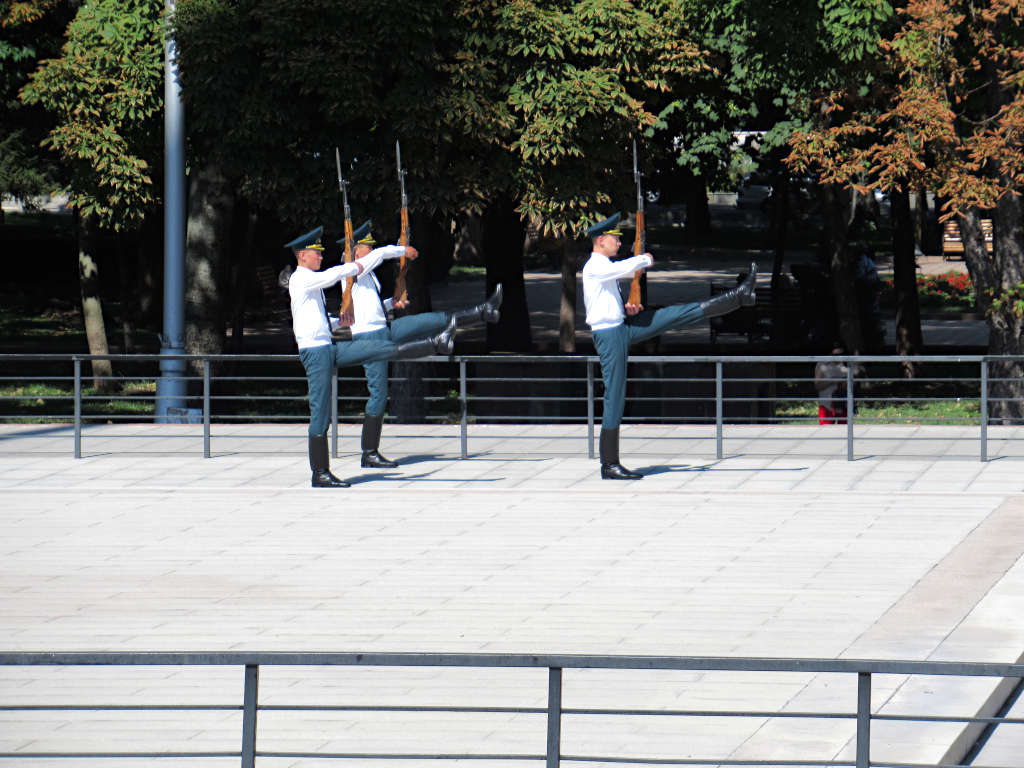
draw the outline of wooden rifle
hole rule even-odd
[[[400,142],[396,139],[396,162],[401,198],[400,233],[398,244],[404,246],[409,246],[409,217],[408,204],[405,187],[405,179],[406,171],[402,168]],[[407,259],[404,252],[400,259],[399,269],[395,284],[393,302],[406,302],[408,298],[406,287],[406,274],[408,267]]]
[[[351,263],[354,258],[354,234],[349,203],[347,195],[347,187],[349,183],[343,179],[342,167],[339,150],[336,146],[336,161],[338,184],[342,195],[344,216],[344,263]],[[355,278],[348,276],[345,280],[345,289],[339,313],[339,324],[345,327],[350,326],[354,320],[354,315],[352,309],[352,290]]]
[[[637,144],[634,138],[633,143],[633,172],[636,188],[637,201],[636,218],[636,231],[633,250],[633,256],[640,255],[646,252],[645,239],[645,221],[644,202],[642,189],[641,176],[638,165]],[[642,277],[644,273],[639,271],[632,277],[627,303],[635,305],[643,305],[643,294]]]

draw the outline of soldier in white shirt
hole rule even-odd
[[[301,360],[306,372],[309,390],[310,421],[309,430],[309,455],[313,487],[348,487],[348,483],[338,479],[330,471],[326,435],[330,419],[331,378],[337,367],[356,365],[371,361],[427,356],[434,354],[450,354],[453,346],[454,322],[437,334],[400,344],[387,340],[359,340],[334,342],[331,335],[332,326],[337,324],[337,318],[328,318],[323,290],[350,276],[354,277],[374,269],[385,256],[378,253],[321,271],[323,247],[320,241],[323,227],[319,227],[284,245],[294,252],[297,265],[288,282],[294,333]],[[413,248],[406,248],[407,257],[415,258],[418,252]]]
[[[351,328],[353,340],[386,340],[400,343],[407,340],[437,333],[453,322],[474,319],[492,323],[499,321],[502,290],[500,283],[487,302],[451,313],[429,312],[401,317],[388,321],[388,311],[405,309],[408,303],[381,298],[379,282],[371,270],[366,270],[354,281],[352,287],[354,318]],[[393,468],[399,465],[379,454],[379,445],[388,392],[388,368],[386,360],[364,363],[369,396],[365,409],[361,440],[361,466],[365,468]],[[364,259],[379,253],[384,259],[401,257],[404,246],[396,245],[373,248],[376,244],[371,232],[372,221],[367,220],[354,233],[356,259]],[[343,238],[337,241],[339,245],[345,245]]]
[[[617,226],[621,215],[617,213],[587,229],[587,235],[592,238],[593,251],[582,271],[583,293],[586,310],[586,322],[591,327],[594,344],[600,358],[604,389],[604,405],[599,443],[602,478],[619,480],[640,479],[642,474],[627,469],[619,463],[619,430],[624,409],[626,377],[629,345],[656,337],[668,330],[694,323],[704,318],[718,316],[755,303],[756,264],[752,264],[747,279],[733,290],[703,302],[674,305],[656,310],[644,310],[642,305],[624,304],[617,281],[629,278],[653,264],[653,257],[647,253],[616,261],[611,260],[620,250],[622,233]]]

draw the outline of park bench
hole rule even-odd
[[[958,223],[954,221],[946,221],[943,227],[942,242],[942,250],[943,260],[947,260],[954,256],[963,256],[964,248]],[[987,253],[993,253],[993,230],[992,219],[981,219],[981,227]]]
[[[745,335],[749,342],[765,339],[776,340],[800,340],[805,334],[803,327],[804,308],[799,291],[791,287],[783,289],[781,305],[778,309],[781,319],[781,336],[776,332],[775,325],[776,318],[774,302],[775,294],[771,288],[766,286],[758,286],[755,306],[742,307],[730,313],[709,319],[710,337],[711,343],[715,343],[721,334],[732,334]],[[736,284],[729,284],[710,282],[710,297],[722,294],[734,288]]]
[[[259,305],[263,310],[273,312],[288,309],[290,305],[290,300],[287,288],[281,286],[279,280],[279,272],[269,265],[261,265],[254,270],[254,275],[259,297]]]

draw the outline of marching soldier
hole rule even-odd
[[[405,309],[409,302],[381,298],[379,282],[370,268],[361,273],[352,285],[352,303],[354,310],[354,321],[351,326],[353,341],[386,341],[401,343],[411,339],[438,333],[443,329],[463,320],[472,319],[493,323],[500,319],[499,309],[502,299],[502,289],[500,283],[490,298],[484,303],[450,313],[432,312],[400,317],[389,322],[388,311]],[[388,366],[384,359],[364,363],[369,396],[366,404],[361,440],[361,466],[365,468],[393,468],[398,466],[396,462],[387,459],[379,453],[379,445],[388,392]],[[400,245],[394,245],[375,248],[376,242],[371,233],[371,221],[367,220],[354,233],[356,262],[375,258],[379,254],[382,259],[399,258],[405,250],[407,258],[415,258],[416,250]],[[344,246],[343,237],[336,242]]]
[[[283,246],[293,251],[297,265],[288,282],[295,339],[308,381],[310,416],[308,448],[313,487],[349,487],[348,483],[337,478],[330,472],[326,433],[330,419],[331,380],[336,368],[364,363],[451,353],[455,326],[454,320],[446,326],[399,343],[383,338],[334,342],[331,335],[332,325],[337,325],[337,318],[328,317],[323,290],[345,278],[371,272],[385,258],[397,258],[404,252],[408,258],[417,256],[414,248],[399,247],[395,250],[367,252],[359,259],[320,271],[324,249],[321,241],[322,225]]]
[[[651,311],[638,304],[624,304],[616,281],[629,278],[654,264],[650,252],[612,262],[621,245],[620,214],[616,214],[588,228],[587,234],[592,240],[593,252],[581,271],[587,324],[591,327],[594,344],[600,359],[605,390],[600,442],[601,476],[605,479],[625,480],[640,479],[642,474],[627,469],[619,463],[619,430],[624,408],[627,363],[629,345],[656,337],[666,331],[730,312],[742,306],[752,306],[755,302],[756,265],[752,264],[747,278],[733,290],[702,302],[679,304]]]

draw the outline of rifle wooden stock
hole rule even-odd
[[[404,252],[400,259],[399,270],[395,282],[394,301],[399,302],[407,301],[406,279],[405,279],[408,266],[407,259]],[[401,226],[398,244],[404,246],[409,245],[409,215],[407,207],[403,207],[401,211]]]
[[[340,316],[339,321],[344,324],[345,316],[351,313],[352,303],[352,291],[355,279],[354,277],[350,276],[345,279],[345,289],[339,313]],[[344,226],[345,239],[344,258],[344,263],[351,263],[354,259],[354,251],[353,247],[354,237],[354,233],[351,218],[346,218]]]
[[[643,211],[637,211],[636,216],[636,235],[634,243],[633,256],[640,255],[644,253],[645,246],[644,242],[645,220],[645,215]],[[631,281],[627,303],[635,305],[641,305],[641,282],[642,271],[637,271],[634,275]]]
[[[337,177],[339,187],[342,197],[344,220],[344,263],[351,263],[354,258],[354,232],[351,217],[351,212],[347,195],[347,182],[344,180],[340,155],[340,149],[336,145],[335,152]],[[352,291],[355,279],[354,277],[346,277],[345,282],[345,288],[339,312],[339,327],[350,327],[354,321],[354,312],[352,308]]]

